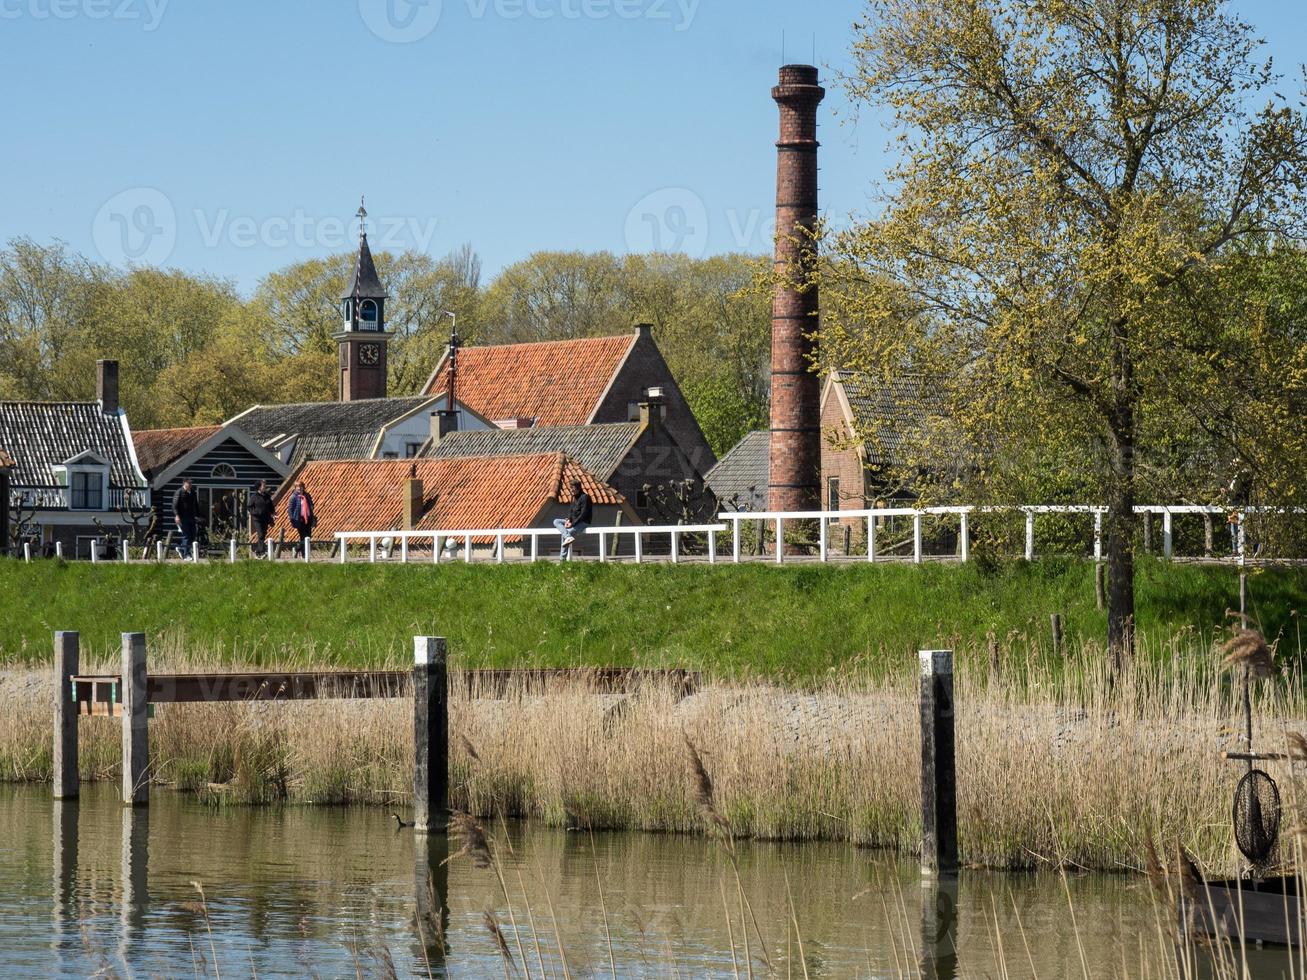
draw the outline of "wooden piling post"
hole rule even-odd
[[[415,767],[414,772],[414,827],[418,833],[445,832],[448,807],[448,698],[446,653],[446,640],[442,637],[414,637],[415,661],[413,678],[414,698]]]
[[[956,873],[958,865],[956,809],[953,652],[948,650],[920,650],[921,784],[922,812],[922,871],[928,875],[947,875]]]
[[[54,634],[54,681],[53,768],[53,794],[55,799],[73,799],[79,796],[78,708],[74,698],[70,677],[79,673],[80,633],[60,631]]]
[[[1062,618],[1060,614],[1055,613],[1050,615],[1050,623],[1052,639],[1052,650],[1054,658],[1059,658],[1062,656],[1064,635],[1063,630]]]
[[[145,633],[123,633],[122,638],[122,686],[121,693],[123,758],[122,763],[122,800],[124,805],[147,805],[149,797],[148,770],[148,708]]]

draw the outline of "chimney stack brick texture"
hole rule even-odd
[[[780,109],[777,178],[777,229],[775,268],[780,278],[773,297],[768,509],[774,511],[808,511],[820,509],[820,463],[821,447],[819,378],[812,370],[813,336],[819,327],[817,288],[797,289],[789,284],[805,280],[811,267],[813,251],[811,236],[818,220],[817,109],[825,94],[813,66],[791,65],[780,69],[780,84],[771,92]]]

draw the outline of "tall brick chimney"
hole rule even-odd
[[[775,269],[781,278],[773,297],[768,509],[774,511],[812,511],[820,508],[820,394],[818,378],[811,370],[811,356],[816,344],[808,337],[818,329],[818,294],[816,288],[801,290],[786,285],[804,280],[811,265],[812,233],[818,219],[818,172],[817,109],[826,92],[818,83],[818,68],[805,65],[787,65],[780,69],[779,84],[771,92],[780,109],[777,180],[777,215]]]
[[[117,360],[97,360],[97,387],[96,396],[101,406],[101,411],[107,415],[116,415],[120,409],[119,392],[119,366]]]

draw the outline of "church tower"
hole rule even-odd
[[[392,335],[386,331],[385,320],[386,292],[379,279],[367,240],[366,229],[367,212],[361,202],[357,216],[359,220],[359,246],[352,284],[342,299],[343,328],[333,335],[339,346],[339,400],[344,401],[383,398],[387,396],[387,344]]]

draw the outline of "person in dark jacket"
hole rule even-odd
[[[557,519],[553,522],[561,537],[559,560],[570,560],[572,547],[578,535],[583,534],[592,521],[593,509],[592,501],[589,495],[585,493],[580,482],[574,480],[571,484],[572,503],[567,518]]]
[[[299,535],[301,546],[305,538],[310,536],[316,521],[313,498],[306,488],[304,483],[300,480],[297,484],[288,501],[288,517],[291,524]]]
[[[181,551],[183,559],[190,559],[197,532],[198,500],[191,480],[187,477],[172,499],[172,509],[181,539]]]
[[[251,548],[255,557],[262,557],[266,550],[267,535],[275,517],[275,510],[271,495],[268,491],[267,482],[261,480],[256,488],[251,492],[247,504],[253,538]]]

